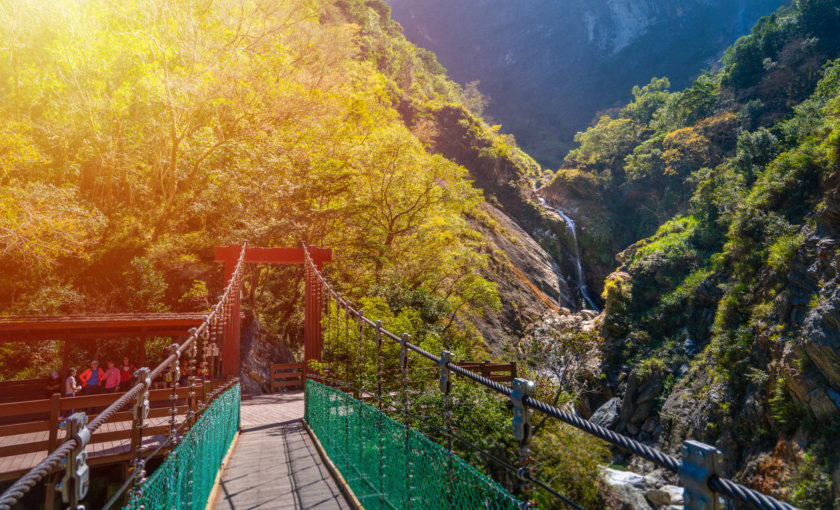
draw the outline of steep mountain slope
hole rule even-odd
[[[634,101],[578,136],[579,146],[571,151],[555,178],[541,192],[550,202],[582,212],[586,253],[603,254],[649,229],[656,232],[619,252],[619,268],[607,278],[604,288],[606,311],[599,319],[604,344],[602,370],[609,387],[601,393],[619,431],[676,451],[682,441],[691,437],[717,446],[724,452],[727,474],[807,508],[835,508],[840,497],[840,434],[840,329],[838,325],[837,274],[840,149],[840,3],[836,0],[806,0],[759,21],[750,36],[740,39],[725,55],[721,72],[702,75],[688,89],[669,93],[667,80],[656,80],[634,91]]]
[[[678,89],[688,85],[701,69],[715,65],[723,50],[739,36],[745,34],[760,16],[769,14],[786,0],[667,0],[533,0],[513,2],[501,0],[389,0],[394,18],[404,26],[409,40],[434,52],[455,80],[463,84],[480,79],[480,90],[491,97],[488,113],[515,135],[522,147],[545,166],[558,167],[576,132],[586,127],[598,111],[627,102],[632,85],[646,83],[654,76],[668,75]]]

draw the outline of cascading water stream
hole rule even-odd
[[[568,216],[560,209],[556,209],[556,212],[565,220],[567,229],[569,229],[572,234],[574,243],[577,283],[582,296],[594,311],[601,312],[589,294],[589,290],[584,275],[582,265],[580,258],[580,250],[577,236],[576,225],[573,219]]]

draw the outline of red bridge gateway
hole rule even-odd
[[[321,288],[310,265],[306,263],[306,251],[320,272],[324,265],[332,261],[332,250],[313,247],[301,248],[249,248],[245,247],[244,264],[288,264],[305,265],[306,274],[305,283],[304,350],[304,371],[310,360],[321,361],[322,346],[321,323]],[[240,318],[241,291],[237,288],[232,301],[232,316],[234,320],[230,321],[224,331],[224,337],[222,357],[223,361],[222,374],[225,378],[238,377],[240,362]],[[225,263],[225,282],[228,283],[232,277],[242,250],[241,245],[233,244],[226,247],[216,247],[215,261]]]

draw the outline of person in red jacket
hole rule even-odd
[[[93,395],[98,394],[104,379],[104,371],[99,368],[98,361],[94,360],[90,363],[90,368],[86,369],[79,377],[82,384],[84,395]]]
[[[129,357],[125,356],[121,365],[119,368],[120,370],[120,392],[126,392],[131,388],[133,384],[133,375],[136,371],[136,367],[130,363]]]

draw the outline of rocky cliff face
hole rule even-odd
[[[482,317],[476,317],[473,322],[488,342],[488,346],[493,353],[499,354],[502,347],[518,340],[535,323],[541,321],[543,317],[560,311],[574,303],[572,291],[554,259],[513,219],[488,203],[484,208],[490,221],[474,223],[474,227],[490,244],[490,265],[485,277],[496,283],[502,305],[499,312],[491,312]]]
[[[837,428],[840,418],[840,214],[840,174],[836,169],[825,179],[804,179],[819,186],[798,185],[789,190],[792,196],[800,189],[807,189],[811,204],[822,198],[805,223],[792,234],[794,248],[783,271],[760,262],[750,276],[725,273],[710,274],[677,305],[660,304],[657,324],[642,315],[656,316],[657,310],[647,306],[633,310],[631,301],[646,302],[649,291],[669,286],[675,270],[662,256],[639,263],[638,253],[648,245],[641,241],[618,256],[625,265],[609,277],[607,285],[607,310],[600,323],[605,343],[603,370],[610,390],[603,392],[595,416],[613,429],[677,453],[682,442],[690,437],[714,445],[725,453],[725,472],[759,489],[807,508],[835,508],[840,498],[840,465]],[[732,262],[749,267],[750,253],[738,253]],[[740,314],[738,327],[727,324]],[[739,295],[738,285],[750,291]],[[650,467],[634,465],[643,472]],[[686,257],[679,263],[692,264]]]
[[[584,129],[598,111],[626,103],[633,85],[648,83],[653,76],[670,76],[674,88],[683,88],[701,69],[714,66],[724,49],[739,36],[747,33],[758,17],[768,14],[786,2],[782,0],[531,0],[516,2],[501,0],[390,0],[394,18],[403,25],[409,40],[434,52],[453,78],[462,83],[480,79],[480,90],[491,97],[488,113],[515,135],[525,150],[546,166],[558,168],[577,131]]]
[[[484,316],[472,318],[472,322],[482,334],[490,351],[495,353],[520,337],[546,314],[550,315],[564,309],[577,309],[578,301],[567,279],[573,272],[568,254],[570,249],[563,222],[555,214],[551,214],[540,207],[534,189],[535,183],[545,177],[544,172],[529,156],[512,147],[500,150],[486,130],[486,126],[462,107],[451,105],[427,111],[415,105],[405,105],[401,112],[406,123],[419,138],[434,151],[462,165],[468,169],[476,185],[483,190],[488,200],[477,217],[471,219],[472,226],[486,240],[490,264],[485,277],[496,284],[502,304],[500,311],[487,310]]]

